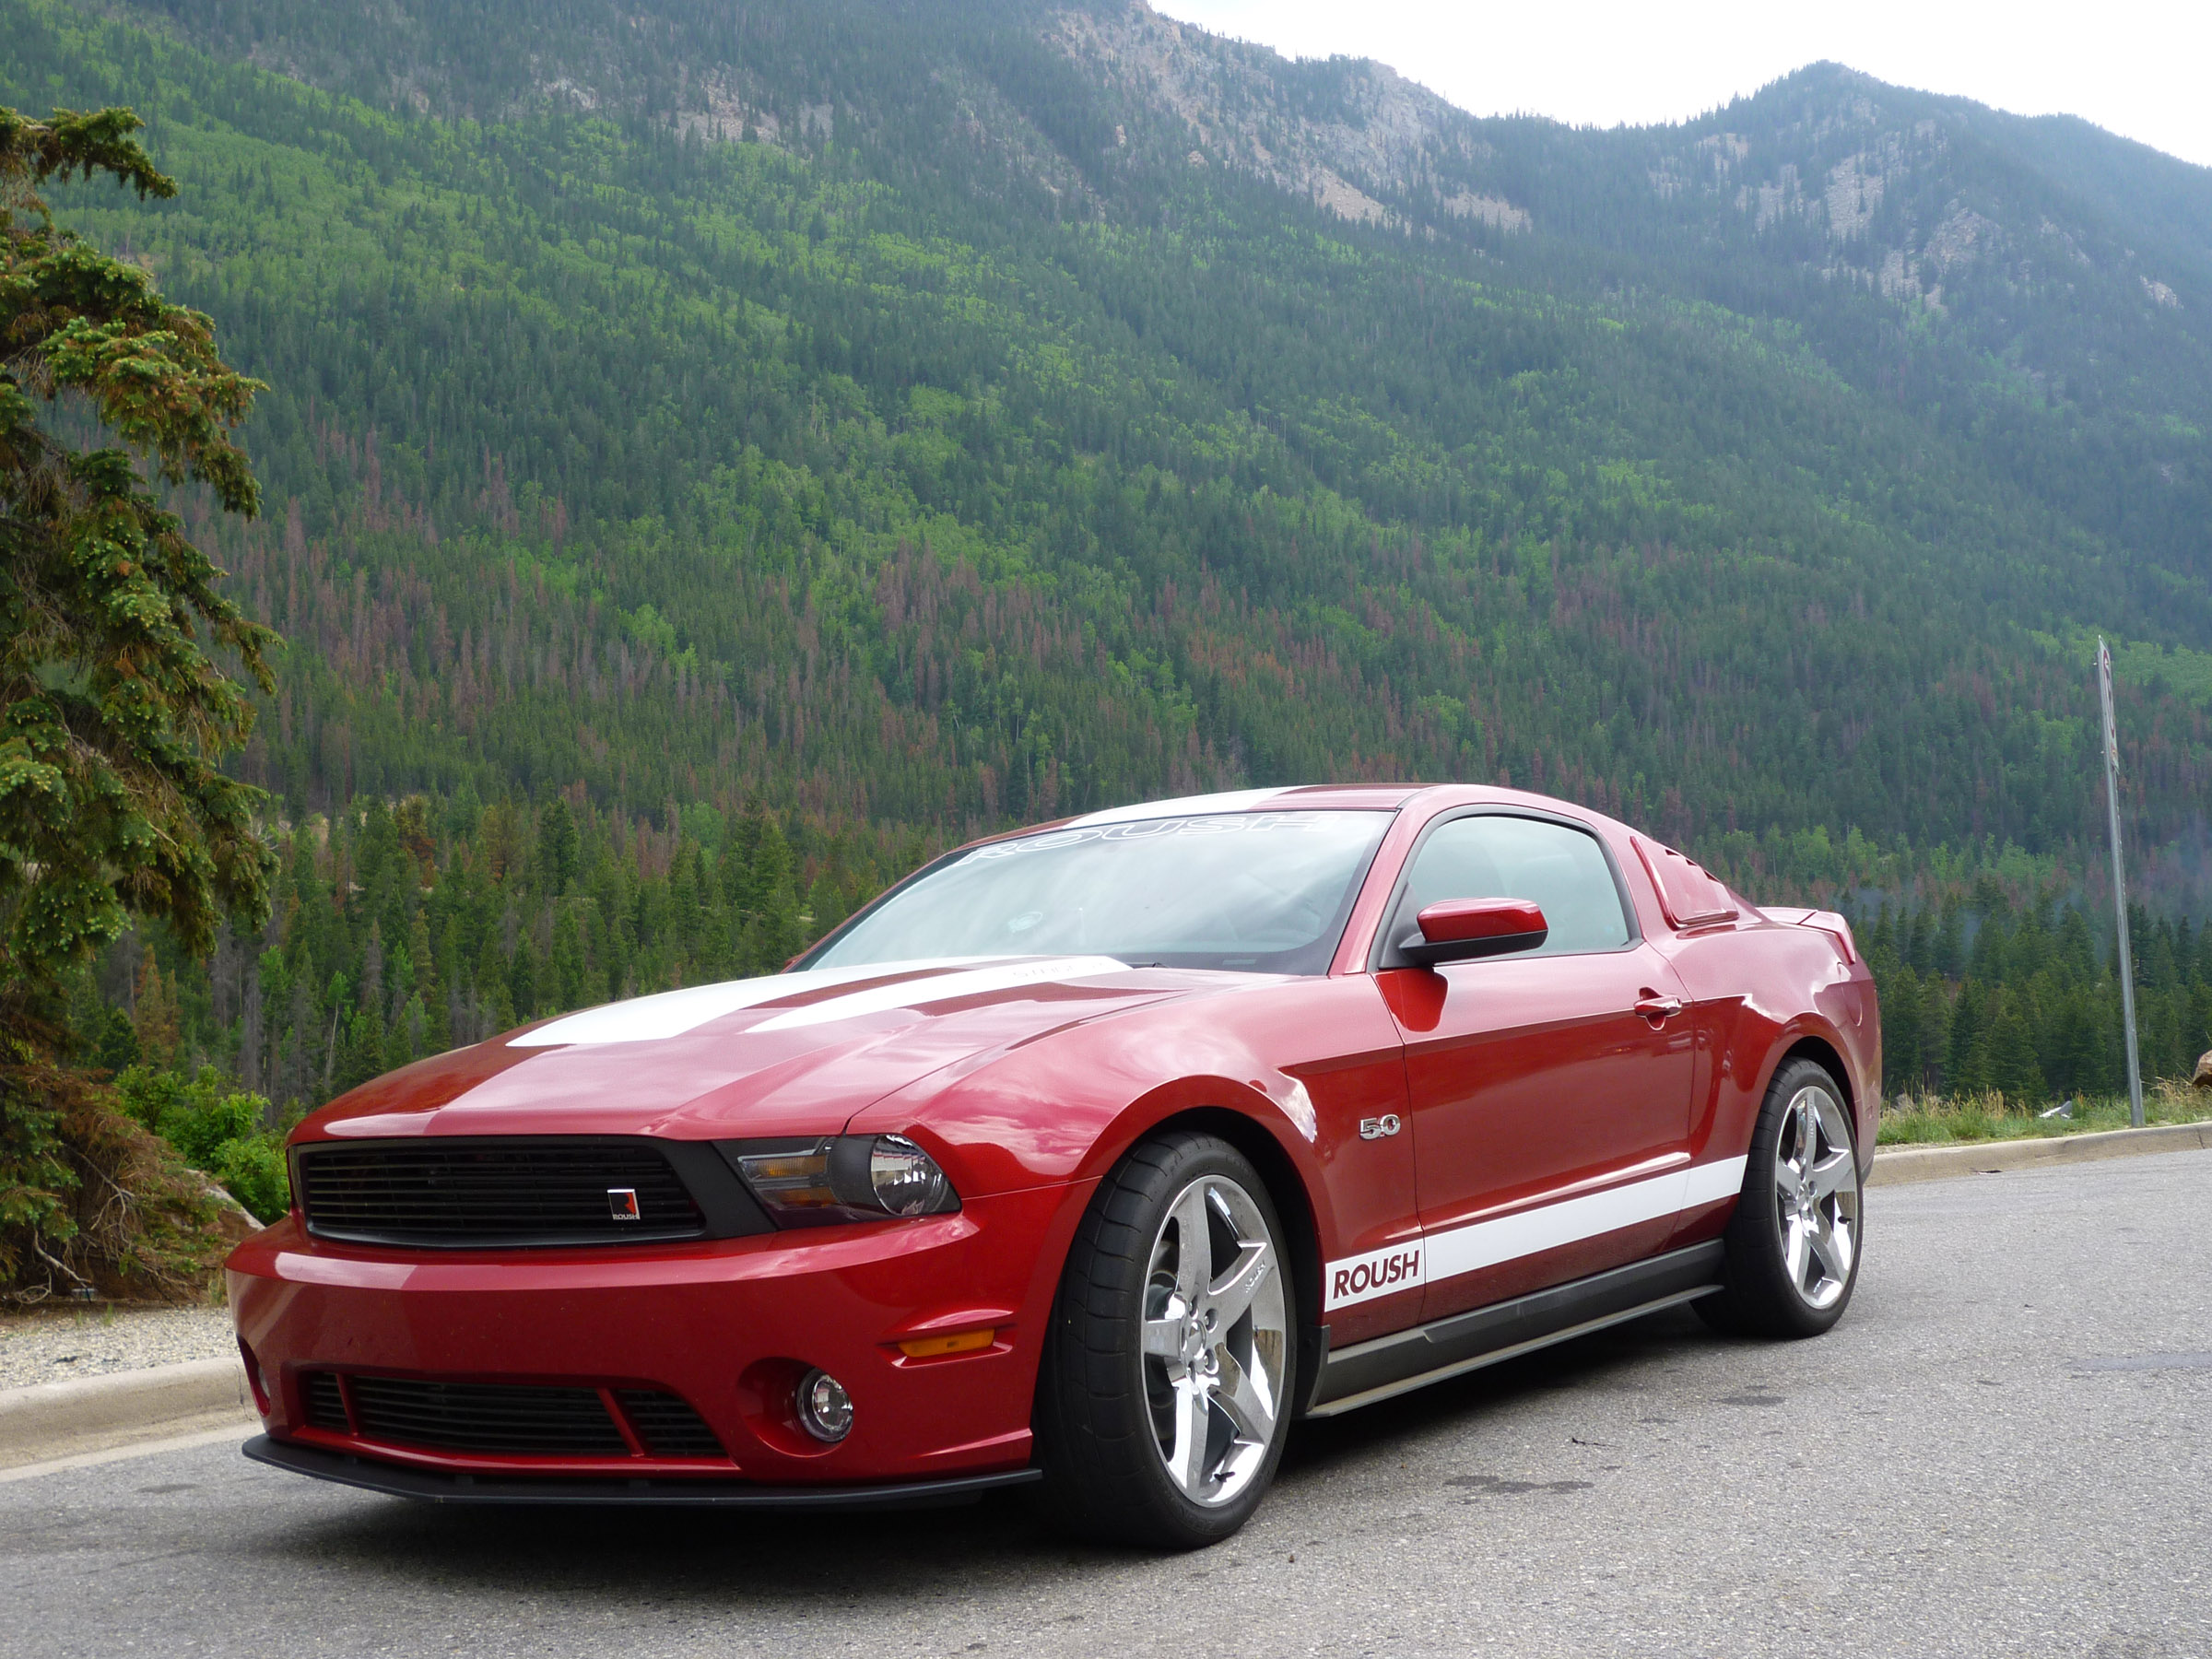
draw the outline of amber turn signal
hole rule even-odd
[[[900,1341],[898,1346],[904,1356],[916,1359],[932,1358],[977,1350],[990,1346],[995,1337],[995,1328],[986,1328],[950,1335],[929,1336]]]

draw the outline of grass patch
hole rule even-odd
[[[1923,1096],[1905,1109],[1885,1103],[1879,1125],[1877,1146],[1981,1142],[2052,1136],[2128,1127],[2130,1113],[2124,1097],[2076,1097],[2070,1117],[2043,1117],[2053,1101],[2014,1104],[1999,1094],[1988,1093],[1956,1099]],[[2150,1124],[2192,1123],[2212,1119],[2212,1091],[2193,1088],[2186,1083],[2169,1079],[2147,1085],[2145,1093],[2146,1121]]]

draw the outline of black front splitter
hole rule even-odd
[[[924,1481],[864,1486],[770,1487],[740,1480],[616,1477],[584,1478],[453,1475],[418,1469],[318,1447],[279,1441],[263,1434],[247,1441],[241,1449],[248,1459],[277,1468],[380,1493],[444,1503],[560,1505],[664,1505],[772,1510],[888,1510],[952,1507],[972,1502],[992,1490],[1030,1484],[1042,1478],[1042,1471],[1033,1468]]]

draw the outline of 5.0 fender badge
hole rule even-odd
[[[1397,1114],[1385,1114],[1379,1117],[1361,1119],[1359,1125],[1359,1136],[1365,1140],[1374,1140],[1397,1135],[1401,1128],[1401,1121]]]

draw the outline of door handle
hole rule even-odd
[[[1661,1024],[1681,1013],[1684,1006],[1679,998],[1647,993],[1635,1005],[1634,1013],[1656,1024]]]

